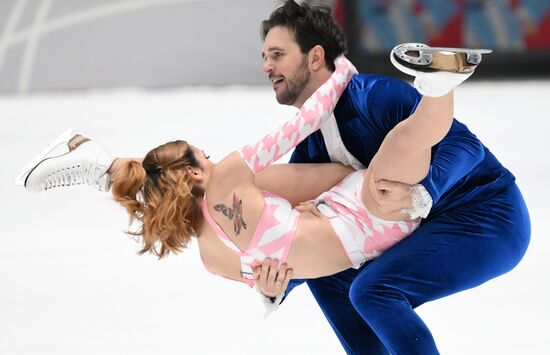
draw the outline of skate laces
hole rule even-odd
[[[84,164],[78,163],[71,166],[65,167],[52,172],[45,177],[41,184],[42,189],[45,191],[53,188],[62,187],[85,184],[89,185],[93,185],[102,190],[101,176],[104,173],[98,167],[93,164]]]

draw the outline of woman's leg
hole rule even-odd
[[[431,148],[442,140],[448,132],[452,124],[454,107],[453,92],[440,97],[423,97],[415,111],[410,117],[400,122],[388,133],[368,167],[372,178],[377,181],[384,179],[412,184],[418,183],[425,177],[428,171],[431,157]]]
[[[476,66],[481,60],[481,54],[488,52],[484,50],[474,50],[431,48],[418,44],[403,44],[394,48],[390,55],[392,63],[402,72],[415,76],[414,86],[424,96],[412,115],[395,126],[386,136],[377,153],[370,163],[369,168],[371,176],[376,181],[384,179],[412,184],[416,184],[425,177],[428,171],[431,156],[431,148],[442,140],[448,132],[453,122],[454,106],[453,89],[472,75]]]

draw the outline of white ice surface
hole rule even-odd
[[[141,156],[153,147],[170,139],[183,138],[206,150],[216,161],[232,150],[252,141],[292,116],[294,109],[277,105],[271,90],[263,87],[235,87],[220,89],[202,88],[149,92],[129,90],[81,94],[23,97],[0,97],[0,195],[2,199],[0,220],[0,354],[137,354],[343,354],[342,348],[305,285],[295,289],[279,311],[266,320],[262,319],[263,307],[256,293],[242,285],[208,274],[201,265],[195,244],[183,254],[160,261],[149,255],[137,256],[138,244],[124,234],[127,218],[122,210],[109,200],[109,196],[87,187],[52,191],[46,194],[33,194],[13,185],[13,179],[24,164],[67,127],[72,127],[102,143],[118,156]],[[550,316],[550,290],[548,273],[550,269],[550,157],[550,81],[526,82],[468,82],[456,90],[456,113],[516,176],[530,210],[532,221],[532,242],[524,259],[513,271],[474,289],[423,305],[417,310],[433,332],[442,354],[550,354],[547,320]]]

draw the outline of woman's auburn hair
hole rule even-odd
[[[202,210],[197,200],[204,195],[204,191],[194,185],[187,167],[200,168],[199,164],[187,142],[179,140],[164,144],[150,151],[145,157],[142,163],[131,161],[121,167],[114,177],[112,189],[113,198],[125,208],[130,217],[130,224],[137,220],[141,225],[138,231],[127,231],[128,234],[141,237],[143,245],[139,255],[149,252],[161,258],[172,252],[177,253],[186,248],[191,238],[199,228],[202,221]]]

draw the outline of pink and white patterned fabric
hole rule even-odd
[[[377,257],[386,250],[412,233],[419,226],[419,221],[385,221],[371,214],[362,202],[362,193],[365,170],[360,170],[352,173],[329,191],[322,194],[314,201],[319,211],[328,218],[355,268],[359,267],[366,261]]]
[[[293,209],[287,200],[270,193],[263,191],[262,193],[265,202],[265,206],[252,238],[249,244],[245,250],[241,250],[225,233],[217,223],[213,220],[206,205],[206,199],[203,199],[202,209],[204,217],[227,247],[228,247],[240,258],[241,264],[241,274],[243,281],[251,287],[254,287],[255,283],[253,276],[253,267],[257,266],[256,260],[262,261],[267,257],[279,260],[280,264],[285,263],[295,234],[299,218],[299,213]],[[208,271],[208,266],[203,262]]]
[[[329,80],[316,90],[316,91],[302,106],[294,119],[286,123],[281,127],[272,132],[256,143],[244,146],[239,152],[242,157],[253,172],[257,172],[262,170],[287,153],[308,136],[320,128],[322,124],[330,118],[339,98],[352,78],[357,72],[352,63],[343,56],[339,56],[335,61],[335,70]]]

